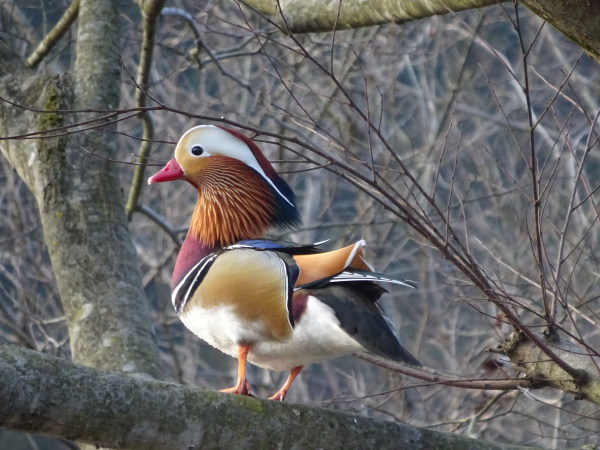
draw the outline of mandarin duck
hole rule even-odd
[[[305,365],[357,352],[367,351],[386,358],[416,366],[421,364],[400,343],[379,310],[377,301],[385,290],[376,282],[386,282],[415,287],[410,281],[377,274],[363,258],[364,240],[334,251],[323,251],[318,244],[302,245],[265,239],[265,232],[272,227],[294,228],[300,223],[294,194],[253,141],[241,133],[221,126],[201,125],[188,130],[180,139],[175,150],[175,158],[148,180],[148,184],[178,180],[188,181],[199,193],[187,235],[176,260],[172,281],[172,303],[178,315],[188,329],[212,346],[238,359],[237,384],[221,392],[251,395],[246,375],[246,362],[271,370],[291,372],[281,389],[270,398],[283,401],[293,381]]]

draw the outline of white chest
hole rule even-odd
[[[268,369],[281,371],[356,352],[364,351],[363,347],[346,333],[340,326],[334,312],[315,297],[309,296],[305,312],[297,323],[289,339],[278,341],[267,338],[268,334],[260,322],[248,322],[234,315],[231,307],[217,306],[209,309],[191,308],[180,318],[189,330],[212,346],[236,358],[238,345],[251,344],[251,349],[247,358],[251,363]]]

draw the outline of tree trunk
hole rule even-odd
[[[161,376],[160,357],[142,285],[136,254],[129,233],[120,181],[113,163],[90,155],[87,150],[111,159],[116,153],[116,138],[107,124],[107,131],[82,132],[66,137],[1,141],[1,151],[36,197],[45,237],[66,317],[73,359],[79,363],[107,370],[135,373],[157,378]],[[76,62],[73,77],[51,78],[29,70],[0,40],[0,76],[3,81],[3,96],[16,103],[50,111],[76,107],[109,110],[119,106],[120,66],[117,54],[118,1],[81,1],[78,21]],[[0,135],[13,136],[56,127],[65,123],[64,113],[39,113],[0,102]],[[81,114],[75,120],[89,119],[92,115]]]

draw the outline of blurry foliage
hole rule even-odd
[[[462,14],[442,16],[411,23],[296,37],[312,58],[333,72],[358,109],[369,113],[398,156],[441,207],[483,270],[499,287],[521,303],[515,306],[524,322],[543,327],[538,272],[532,247],[533,230],[527,98],[516,79],[523,82],[524,66],[510,8],[492,7]],[[409,196],[414,194],[389,152],[376,140],[335,83],[298,49],[297,45],[267,23],[232,2],[198,2],[179,0],[167,4],[187,11],[197,20],[204,41],[222,68],[202,49],[196,59],[190,52],[197,46],[189,28],[175,15],[160,18],[149,94],[169,106],[195,114],[218,117],[304,140],[367,174],[366,160],[388,182]],[[384,301],[385,310],[397,326],[406,346],[428,367],[469,378],[517,376],[511,365],[485,364],[492,358],[485,350],[496,345],[510,329],[497,320],[497,310],[417,234],[349,182],[301,160],[314,155],[292,153],[261,137],[261,146],[296,191],[305,226],[285,238],[308,242],[330,239],[332,246],[364,237],[369,244],[367,254],[378,270],[419,281],[418,291],[395,288]],[[596,349],[599,343],[598,230],[595,188],[600,184],[598,146],[590,131],[598,105],[600,73],[583,52],[533,15],[521,11],[521,34],[526,45],[532,45],[527,58],[532,113],[536,120],[535,143],[542,189],[543,245],[549,267],[555,270],[561,238],[565,239],[560,279],[549,281],[570,305],[559,308],[559,323]],[[594,443],[600,428],[595,405],[578,401],[559,391],[472,391],[425,385],[349,357],[308,367],[289,393],[288,400],[466,434],[497,442],[561,447]],[[0,174],[0,331],[3,340],[68,358],[68,339],[32,196],[4,162]],[[225,387],[235,374],[236,362],[199,341],[181,325],[170,304],[170,275],[177,249],[169,237],[144,215],[136,214],[131,222],[168,376],[171,380],[215,389]],[[1,4],[0,32],[25,56],[66,7],[67,1],[28,1]],[[135,105],[133,80],[141,41],[139,14],[132,2],[123,8],[121,42],[114,42],[115,64],[123,63],[122,108]],[[184,231],[195,203],[195,192],[182,182],[144,190],[141,202],[159,212],[173,227]],[[156,143],[152,157],[166,162],[182,132],[199,121],[160,111],[154,115]],[[68,70],[75,46],[68,34],[38,69],[60,74]],[[142,130],[135,119],[120,123],[122,161],[131,161]],[[251,368],[250,379],[259,396],[270,394],[284,375]],[[593,145],[573,201],[577,206],[564,235],[563,227],[578,168],[589,137]],[[118,164],[125,193],[131,180],[132,166]],[[415,192],[415,202],[427,207]]]

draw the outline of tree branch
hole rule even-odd
[[[367,353],[361,353],[354,355],[359,358],[382,367],[388,370],[422,380],[434,385],[442,385],[466,389],[487,390],[515,390],[521,388],[532,388],[533,386],[530,379],[526,378],[512,379],[469,379],[453,377],[435,372],[428,373],[423,369],[419,369],[405,366],[395,362]]]
[[[559,359],[570,367],[576,367],[580,374],[580,380],[574,380],[572,376],[552,360],[546,357],[539,345],[526,338],[522,334],[514,333],[502,344],[502,351],[507,354],[518,369],[525,373],[527,377],[533,380],[538,380],[546,385],[556,388],[575,395],[577,399],[584,399],[599,405],[600,401],[600,358],[592,356],[584,349],[572,343],[554,336],[549,338],[540,337]]]
[[[552,25],[570,39],[585,50],[589,55],[600,62],[600,22],[597,20],[600,15],[600,2],[584,0],[567,1],[561,0],[522,0],[522,3],[533,12]]]
[[[282,14],[285,18],[285,22],[292,33],[326,32],[330,31],[378,25],[391,22],[400,23],[452,12],[456,12],[495,4],[497,0],[424,0],[407,2],[403,0],[398,0],[389,2],[356,0],[303,1],[289,0],[244,0],[245,4],[264,14],[278,17],[274,18],[283,28]]]
[[[460,436],[316,408],[219,393],[197,388],[135,377],[117,373],[103,372],[11,345],[0,345],[0,427],[33,432],[107,447],[153,450],[224,448],[341,448],[348,449],[381,448],[480,448],[483,443],[486,449],[507,449],[516,447],[480,441]]]
[[[149,79],[153,56],[153,52],[155,44],[156,22],[164,3],[164,0],[145,0],[140,2],[140,7],[143,19],[143,29],[142,46],[136,79],[136,91],[135,96],[136,102],[136,106],[141,107],[146,106],[146,92],[149,86]],[[150,153],[154,136],[154,126],[152,116],[150,111],[142,111],[140,114],[143,128],[142,139],[138,152],[137,165],[132,180],[128,198],[125,207],[129,220],[130,220],[136,208],[142,187],[145,183],[145,173],[147,158]]]
[[[452,12],[458,12],[474,8],[483,7],[502,2],[507,0],[421,0],[409,2],[402,0],[383,2],[375,0],[331,0],[327,2],[318,1],[274,0],[245,0],[244,4],[267,16],[271,16],[283,28],[282,14],[290,31],[294,33],[324,32],[378,25],[388,23],[400,23]],[[526,7],[555,27],[566,36],[580,46],[596,60],[600,60],[600,23],[597,19],[600,15],[600,3],[587,0],[576,0],[567,2],[563,0],[521,0]]]
[[[74,0],[56,24],[37,46],[26,60],[25,65],[29,67],[35,67],[50,51],[54,46],[65,34],[76,19],[79,11],[79,6],[80,0]]]

